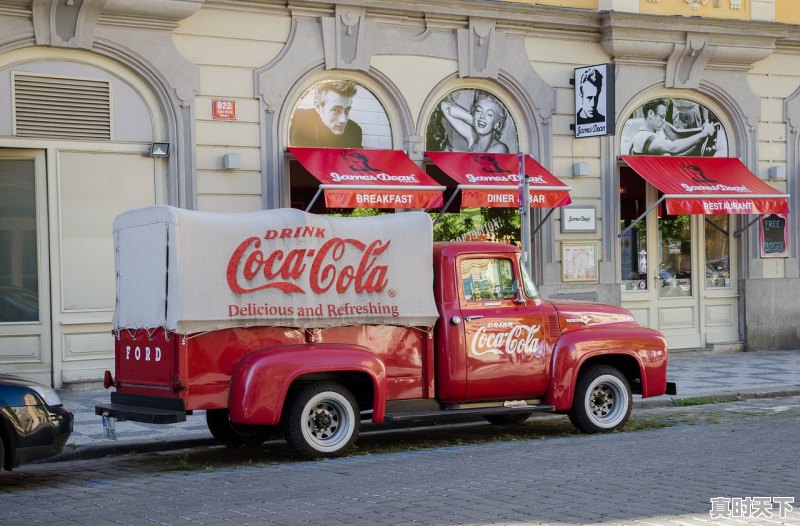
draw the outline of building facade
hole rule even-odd
[[[293,2],[266,0],[0,0],[0,301],[0,369],[62,385],[97,380],[113,365],[113,336],[110,323],[115,301],[112,220],[122,210],[159,203],[220,213],[308,205],[318,184],[286,148],[338,146],[402,150],[431,176],[441,177],[426,151],[526,152],[571,188],[572,204],[550,215],[533,237],[533,271],[544,296],[588,299],[619,304],[631,309],[641,322],[664,331],[673,349],[735,344],[748,350],[798,348],[800,273],[797,218],[800,109],[800,7],[792,0],[602,0],[506,2]],[[738,159],[757,178],[787,196],[789,214],[674,214],[662,209],[660,189],[638,173],[623,156],[664,155]],[[616,122],[615,134],[576,138],[572,126],[580,112],[575,68],[606,64],[616,87],[610,111]],[[329,83],[350,85],[349,123],[334,145],[309,121],[324,104]],[[647,128],[667,122],[685,148],[671,152],[648,139]],[[571,229],[566,218],[591,217],[585,228]],[[533,221],[544,221],[546,210],[538,210]],[[774,249],[773,229],[784,244]]]

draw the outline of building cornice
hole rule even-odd
[[[682,56],[688,59],[704,52],[704,66],[710,69],[749,70],[755,63],[771,55],[775,50],[778,42],[788,36],[793,26],[763,22],[675,17],[607,12],[601,17],[601,42],[605,50],[618,64],[659,65],[676,60]]]

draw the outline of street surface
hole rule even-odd
[[[506,429],[485,425],[363,436],[355,456],[320,462],[289,461],[284,444],[275,441],[257,449],[229,450],[217,447],[101,459],[28,465],[0,475],[0,525],[56,524],[61,525],[300,525],[351,526],[592,524],[665,525],[800,525],[800,396],[678,408],[635,410],[636,423],[646,430],[592,436],[563,434],[568,427],[563,417],[549,417]],[[438,437],[465,442],[461,445],[436,446]],[[558,429],[556,436],[528,439],[549,433],[545,429]],[[381,443],[405,451],[382,450]],[[654,429],[654,423],[669,423],[669,427]]]

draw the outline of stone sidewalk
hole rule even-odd
[[[800,350],[794,351],[775,351],[719,353],[703,351],[675,352],[670,355],[668,378],[678,384],[678,395],[644,399],[636,398],[636,407],[653,407],[671,405],[674,400],[699,397],[719,397],[739,394],[745,398],[772,397],[800,395]],[[145,424],[134,422],[116,422],[118,440],[114,441],[104,438],[100,417],[94,414],[95,404],[109,402],[110,392],[97,385],[58,391],[66,407],[75,414],[74,430],[63,452],[48,461],[95,458],[108,455],[176,449],[214,444],[206,425],[204,411],[187,416],[187,422],[168,425]]]

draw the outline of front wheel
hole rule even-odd
[[[288,402],[287,411],[284,421],[284,433],[288,444],[299,456],[310,459],[325,457],[331,458],[343,455],[350,449],[358,434],[360,426],[360,414],[357,402],[351,392],[342,385],[332,382],[321,382],[308,385],[295,393]]]
[[[570,420],[576,428],[585,433],[609,432],[621,427],[628,421],[632,408],[632,397],[630,385],[625,377],[614,367],[603,365],[597,365],[589,367],[581,373],[576,388],[572,407],[569,413]]]
[[[271,437],[275,430],[275,426],[263,425],[238,424],[230,421],[229,416],[229,411],[226,409],[206,410],[206,415],[207,425],[212,435],[215,439],[229,447],[252,446],[260,445]]]

